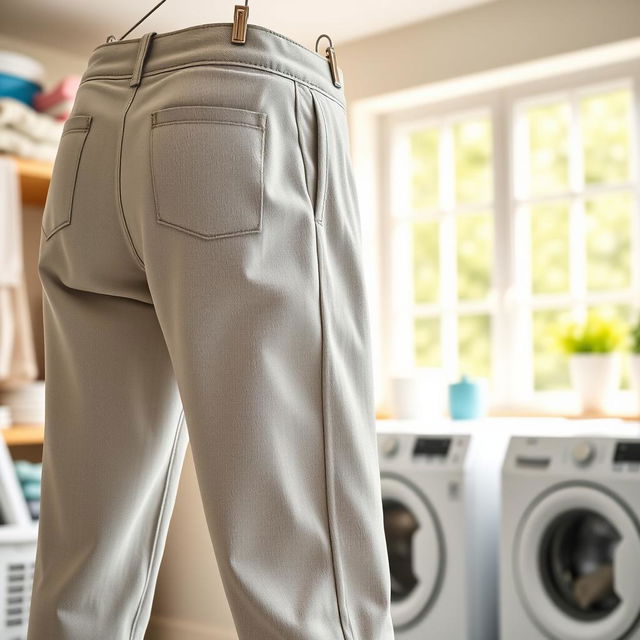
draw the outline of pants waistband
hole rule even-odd
[[[251,67],[295,79],[321,91],[345,107],[344,89],[333,84],[329,62],[324,56],[309,49],[285,36],[258,25],[249,24],[246,43],[239,46],[230,42],[232,23],[214,23],[194,26],[166,33],[150,34],[137,38],[114,41],[96,47],[90,56],[81,82],[99,78],[129,79],[133,82],[146,75],[197,64],[230,64]],[[143,46],[146,54],[141,65],[140,52]],[[147,48],[144,42],[145,38],[149,40]]]

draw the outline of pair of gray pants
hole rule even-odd
[[[361,259],[361,227],[349,148],[344,92],[333,84],[326,58],[272,31],[251,24],[245,46],[230,44],[231,24],[207,25],[100,45],[92,52],[61,141],[43,217],[39,269],[44,294],[46,411],[41,512],[28,640],[140,640],[145,631],[186,445],[190,439],[210,535],[233,618],[241,640],[391,640],[390,581],[383,522],[372,391],[369,325]]]

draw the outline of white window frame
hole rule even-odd
[[[615,187],[615,191],[631,189],[636,195],[633,222],[632,286],[627,294],[588,294],[588,304],[604,301],[622,302],[634,305],[636,313],[640,307],[640,196],[638,133],[640,129],[640,57],[637,52],[625,62],[592,67],[570,72],[565,64],[559,64],[560,73],[548,68],[545,76],[522,82],[517,78],[484,91],[452,92],[454,97],[442,100],[432,94],[425,103],[407,108],[392,108],[393,100],[387,100],[382,110],[365,121],[366,107],[355,111],[362,120],[356,124],[356,144],[359,130],[376,134],[376,141],[370,144],[376,152],[376,167],[363,163],[356,166],[360,185],[368,170],[380,180],[376,193],[371,192],[370,198],[379,200],[378,214],[371,230],[376,243],[368,256],[378,262],[371,287],[373,312],[377,316],[374,328],[377,400],[384,402],[391,376],[401,373],[392,353],[393,305],[389,304],[398,288],[391,266],[392,209],[394,205],[393,177],[389,171],[389,150],[393,150],[403,132],[414,123],[480,110],[489,111],[492,117],[494,189],[494,229],[493,294],[490,300],[491,306],[493,390],[490,411],[574,413],[577,409],[577,399],[571,391],[532,391],[531,332],[529,326],[532,306],[557,306],[559,298],[546,301],[530,299],[528,272],[522,268],[520,243],[529,237],[516,228],[523,220],[515,214],[521,204],[513,171],[517,140],[517,110],[529,101],[540,99],[546,102],[551,95],[571,93],[574,105],[584,92],[591,93],[626,82],[631,85],[634,99],[633,120],[635,143],[632,155],[633,180],[630,185]],[[570,194],[572,201],[581,202],[585,196],[610,191],[609,187],[581,189],[579,171],[573,170]],[[615,401],[616,413],[631,413],[634,409],[634,399],[630,391],[620,391]],[[571,145],[580,145],[574,120]],[[577,299],[571,294],[566,301],[570,303]],[[413,313],[409,312],[408,321],[413,323]]]
[[[487,212],[494,213],[494,195],[488,202],[469,205],[455,203],[453,167],[453,128],[457,123],[476,118],[487,118],[493,131],[493,115],[488,108],[476,108],[470,102],[464,109],[453,112],[431,112],[427,118],[393,121],[388,128],[388,146],[393,156],[390,168],[393,173],[389,182],[389,215],[386,220],[390,242],[403,243],[401,249],[396,246],[396,252],[409,256],[411,252],[410,222],[420,220],[440,222],[440,247],[455,246],[456,219],[461,216]],[[493,289],[485,300],[461,301],[457,299],[457,254],[445,255],[441,253],[440,300],[430,303],[417,304],[413,303],[411,260],[406,260],[402,267],[396,263],[391,270],[391,311],[396,317],[390,320],[396,329],[401,321],[403,327],[393,341],[397,349],[399,339],[405,340],[400,349],[395,350],[394,355],[397,361],[391,366],[400,373],[413,369],[413,327],[416,316],[441,318],[442,352],[447,354],[446,372],[450,378],[458,374],[458,352],[457,319],[464,315],[487,314],[493,326],[495,319],[495,298]],[[445,170],[440,181],[441,189],[437,205],[429,210],[416,213],[411,211],[409,183],[406,177],[411,169],[405,164],[409,157],[407,146],[409,132],[435,126],[441,132],[439,148],[439,166]],[[404,223],[406,234],[399,234],[398,225]]]

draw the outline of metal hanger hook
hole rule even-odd
[[[108,35],[106,42],[109,43],[118,40],[122,40],[138,26],[143,22],[162,5],[168,0],[159,0],[159,2],[154,6],[141,18],[119,38],[117,38],[113,35]],[[244,21],[241,27],[242,34],[240,34],[241,38],[238,42],[243,43],[246,36],[246,21],[248,14],[248,4],[249,0],[245,0],[244,5],[247,8],[243,15]],[[234,23],[235,21],[235,14],[234,16]]]
[[[315,49],[316,53],[320,53],[318,51],[318,45],[321,39],[323,38],[327,38],[330,47],[333,47],[333,43],[331,37],[327,34],[321,34],[317,39],[315,45]]]

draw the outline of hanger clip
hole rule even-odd
[[[326,57],[328,58],[333,82],[337,88],[341,88],[343,83],[342,80],[341,71],[338,66],[336,56],[335,49],[332,45],[326,48]]]
[[[244,5],[235,5],[234,10],[234,17],[232,31],[231,42],[235,44],[245,44],[246,40],[248,21],[249,9],[248,4],[248,0],[246,0]]]
[[[322,38],[327,38],[329,45],[325,51],[325,56],[329,63],[331,75],[334,86],[340,89],[343,85],[343,80],[342,75],[337,63],[335,48],[331,38],[326,34],[321,34],[316,41],[315,49],[318,53],[318,44]]]

